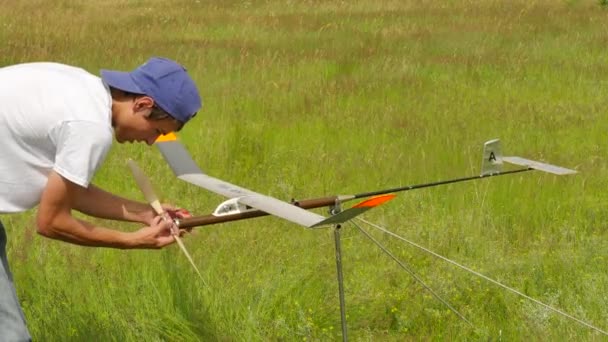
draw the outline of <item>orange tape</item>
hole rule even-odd
[[[164,135],[160,135],[156,140],[155,143],[169,141],[173,141],[177,140],[177,136],[172,132],[169,133]]]
[[[380,205],[392,199],[397,196],[394,194],[388,194],[386,195],[382,195],[370,198],[370,199],[361,202],[352,207],[354,208],[367,207],[375,207]]]

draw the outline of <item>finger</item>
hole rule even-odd
[[[162,216],[158,215],[159,216],[155,216],[152,221],[151,226],[155,226],[159,225],[163,220],[164,222],[164,218]]]
[[[191,213],[185,209],[181,208],[177,210],[176,214],[177,214],[179,218],[188,218],[192,217]]]
[[[157,236],[166,236],[171,234],[172,221],[166,220],[161,217],[157,222],[155,218],[155,224],[150,227],[154,230],[154,235]]]
[[[174,231],[174,222],[170,219],[163,221],[163,226],[164,230]]]
[[[168,210],[167,212],[173,219],[177,218],[181,218],[180,219],[192,217],[192,215],[186,210],[182,208],[178,208],[174,210]]]
[[[169,236],[164,236],[157,238],[157,246],[160,248],[162,248],[171,244],[175,242],[176,241],[173,235],[167,235]]]

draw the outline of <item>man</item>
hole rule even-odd
[[[202,105],[196,85],[182,66],[171,60],[163,58],[152,58],[131,72],[101,70],[101,79],[79,68],[55,63],[28,63],[0,68],[0,164],[0,215],[25,211],[38,205],[37,218],[38,233],[46,237],[86,246],[121,248],[161,248],[174,242],[169,224],[155,214],[149,205],[125,199],[94,186],[90,182],[110,148],[113,136],[119,143],[136,141],[152,144],[159,135],[178,130],[195,115]],[[0,221],[0,339],[4,341],[31,340],[14,288],[5,250],[6,238],[5,230]],[[136,231],[126,232],[102,227],[76,218],[71,214],[72,209],[99,218],[143,223],[146,226]]]

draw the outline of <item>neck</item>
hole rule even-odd
[[[114,88],[110,88],[110,94],[112,99],[111,112],[111,119],[112,127],[116,127],[116,122],[118,118],[119,113],[125,109],[123,109],[128,103],[129,99],[125,92]]]

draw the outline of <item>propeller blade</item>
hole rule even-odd
[[[146,200],[152,207],[158,215],[162,216],[166,220],[174,221],[168,217],[168,215],[162,207],[154,191],[151,183],[149,179],[132,159],[127,161],[135,180],[143,194]],[[179,230],[174,223],[171,232],[180,248],[195,270],[204,283],[204,280],[200,272],[179,236]]]

